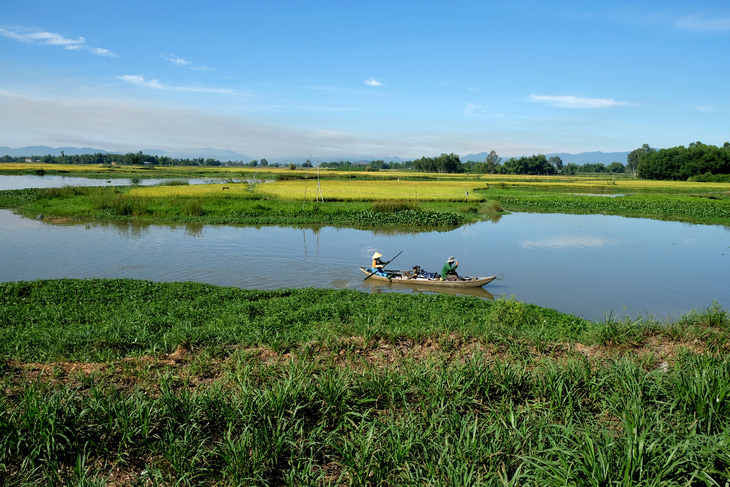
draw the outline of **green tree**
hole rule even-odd
[[[637,177],[638,171],[639,160],[642,155],[650,153],[656,151],[647,144],[643,144],[642,147],[631,152],[627,156],[627,160],[626,169],[631,173],[633,177]]]
[[[526,174],[530,175],[547,174],[554,172],[553,168],[547,159],[545,155],[540,154],[527,157],[511,158],[502,165],[506,171],[511,174]]]
[[[485,171],[486,173],[493,174],[499,172],[498,168],[500,167],[501,159],[494,150],[491,150],[487,157],[485,162],[486,166]]]
[[[265,167],[269,165],[269,164],[267,160],[268,159],[262,158],[259,163],[261,167]]]
[[[563,162],[559,156],[553,156],[548,159],[548,161],[553,167],[555,171],[555,173],[562,173],[563,166]]]
[[[710,176],[730,174],[730,152],[722,148],[704,144],[700,142],[693,142],[686,148],[682,146],[649,152],[642,154],[639,159],[638,170],[638,176],[645,179],[670,180],[684,180],[703,175]]]
[[[622,163],[618,162],[613,162],[606,167],[606,170],[610,173],[624,173],[625,169],[625,167]]]

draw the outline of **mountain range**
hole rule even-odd
[[[156,149],[145,149],[140,151],[144,154],[162,156],[181,159],[210,158],[225,162],[250,162],[253,158],[235,151],[210,148],[201,148],[172,151]],[[62,152],[67,155],[77,155],[101,153],[105,154],[120,153],[87,147],[61,147],[55,148],[47,146],[29,146],[18,148],[0,147],[0,156],[5,155],[13,157],[39,157],[45,155],[60,156]],[[588,163],[600,163],[606,165],[616,162],[626,163],[629,152],[607,152],[596,151],[573,154],[567,153],[557,153],[545,154],[546,157],[558,156],[564,164],[574,163],[580,165]],[[339,156],[329,157],[312,157],[312,163],[346,160],[353,162],[368,162],[374,160],[401,163],[406,160],[396,156],[382,157],[363,155],[352,155],[348,157]],[[304,163],[310,157],[306,156],[268,157],[268,162],[274,164]],[[482,152],[459,157],[462,162],[484,162],[489,152]],[[502,157],[503,162],[510,157]]]

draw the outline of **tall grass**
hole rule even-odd
[[[730,480],[730,370],[726,345],[708,351],[680,349],[668,367],[655,367],[633,351],[660,339],[665,349],[676,339],[689,344],[699,337],[718,342],[730,328],[729,316],[716,306],[667,326],[641,322],[595,323],[509,300],[491,302],[451,296],[371,295],[350,291],[302,290],[253,291],[189,283],[157,283],[127,280],[56,280],[0,284],[0,377],[5,393],[0,399],[0,471],[5,485],[102,485],[107,484],[212,485],[723,485]],[[578,345],[602,347],[603,354],[580,354]],[[412,309],[422,310],[415,322]],[[625,333],[632,325],[642,331]]]
[[[100,483],[111,480],[111,472],[123,473],[131,482],[194,485],[224,484],[289,485],[641,485],[722,484],[730,480],[726,426],[714,433],[696,431],[694,418],[666,397],[673,383],[672,374],[649,374],[627,361],[595,367],[588,383],[571,376],[571,366],[556,362],[537,369],[476,355],[469,363],[404,360],[398,373],[374,367],[342,368],[323,362],[290,361],[269,367],[255,359],[228,363],[228,373],[209,386],[193,388],[164,373],[152,379],[149,391],[136,386],[116,390],[100,382],[81,389],[47,386],[34,382],[16,386],[17,393],[0,400],[4,417],[0,464],[5,465],[6,486],[35,482],[57,475],[70,484],[83,479]],[[556,403],[557,394],[546,395],[545,381],[563,381],[584,413],[565,417],[566,404]],[[702,371],[694,366],[686,371],[693,375]],[[717,418],[727,422],[727,411]]]

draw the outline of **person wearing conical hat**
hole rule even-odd
[[[386,264],[381,260],[382,254],[378,252],[375,252],[372,257],[372,263],[371,267],[374,269],[382,269]]]

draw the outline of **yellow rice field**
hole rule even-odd
[[[226,179],[250,179],[282,175],[308,177],[307,181],[299,180],[282,181],[257,185],[254,191],[283,199],[303,199],[306,185],[307,199],[315,199],[319,174],[321,194],[326,200],[363,200],[392,199],[447,200],[466,201],[466,192],[469,191],[469,200],[479,200],[478,196],[473,194],[474,189],[482,189],[492,184],[503,184],[510,187],[538,188],[544,186],[569,188],[575,186],[584,191],[591,188],[598,190],[610,189],[614,193],[664,190],[693,191],[700,193],[730,191],[730,183],[718,183],[642,180],[623,176],[524,176],[504,174],[451,174],[421,173],[407,170],[361,171],[339,171],[328,169],[307,168],[259,167],[162,166],[143,167],[99,165],[25,163],[0,163],[0,175],[5,171],[33,171],[94,173],[112,176],[116,172],[128,174],[135,173],[149,177],[181,178],[214,177]],[[220,196],[220,185],[204,185],[199,187],[148,188],[132,190],[148,196],[165,196],[167,191],[175,195],[201,196],[205,195]],[[250,190],[248,184],[228,184],[231,194]],[[359,178],[351,180],[329,180],[328,177],[345,177]],[[423,181],[407,181],[414,178],[423,178]]]
[[[362,201],[370,201],[391,199],[396,200],[433,201],[484,201],[484,196],[474,194],[476,189],[482,189],[487,186],[481,183],[446,181],[360,181],[318,180],[301,181],[297,180],[263,184],[256,187],[256,191],[280,199],[303,199],[306,193],[307,199],[315,200],[318,196],[325,200]]]
[[[314,200],[319,198],[328,201],[370,201],[391,199],[396,200],[431,201],[484,201],[484,196],[475,194],[475,190],[485,188],[485,184],[479,183],[444,181],[395,181],[321,180],[312,179],[308,180],[295,180],[256,184],[254,188],[255,193],[273,198],[285,200]],[[179,186],[141,187],[130,190],[129,194],[141,197],[213,197],[230,196],[251,192],[251,187],[247,184],[224,184]]]

